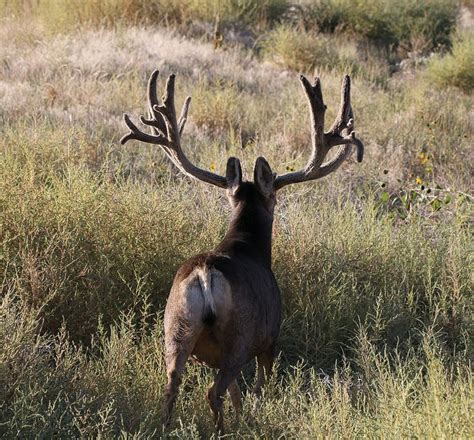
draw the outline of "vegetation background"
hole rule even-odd
[[[244,415],[235,423],[229,406],[229,436],[252,438],[473,438],[473,242],[472,238],[474,41],[472,1],[438,0],[81,0],[0,0],[0,436],[7,438],[59,438],[78,437],[123,438],[205,438],[215,435],[204,395],[213,371],[189,365],[170,431],[163,432],[159,419],[160,401],[165,379],[162,350],[162,312],[175,270],[185,258],[213,247],[225,232],[229,208],[221,191],[177,175],[157,148],[132,143],[123,148],[117,141],[126,130],[121,114],[144,113],[146,80],[153,69],[177,73],[178,104],[189,93],[193,98],[185,139],[186,152],[201,166],[222,172],[229,154],[241,158],[248,173],[260,154],[280,173],[303,166],[309,147],[309,122],[297,72],[321,76],[330,120],[338,106],[340,81],[344,73],[352,74],[355,125],[367,148],[364,163],[352,159],[328,179],[285,189],[279,197],[274,230],[274,269],[283,294],[284,316],[277,372],[259,402],[248,391],[254,379],[253,365],[240,378],[244,394]]]

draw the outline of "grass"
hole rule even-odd
[[[281,25],[273,30],[268,36],[263,45],[263,57],[274,61],[277,65],[298,71],[312,70],[317,67],[328,68],[339,67],[344,61],[340,59],[339,52],[335,47],[328,44],[330,39],[323,35],[312,34],[300,29],[287,25]]]
[[[175,174],[159,150],[132,143],[123,148],[117,142],[125,130],[121,113],[143,113],[147,75],[158,66],[164,75],[176,71],[178,104],[189,94],[193,97],[183,145],[194,162],[222,173],[229,154],[241,158],[248,177],[257,156],[264,155],[279,174],[304,165],[309,149],[309,120],[297,77],[286,65],[265,62],[238,49],[214,50],[211,44],[189,40],[159,27],[123,24],[114,28],[88,25],[66,33],[52,33],[34,19],[25,31],[20,18],[0,21],[0,291],[0,436],[5,437],[150,437],[163,435],[159,415],[165,377],[162,348],[162,313],[174,272],[185,258],[214,246],[226,230],[228,210],[223,192]],[[472,438],[472,257],[472,95],[455,88],[436,88],[421,69],[410,76],[385,76],[383,84],[371,75],[354,72],[352,96],[356,128],[366,145],[366,157],[360,165],[351,160],[333,176],[314,183],[290,187],[279,195],[274,229],[274,270],[283,294],[284,316],[277,373],[258,402],[248,391],[254,379],[251,365],[239,379],[244,391],[244,416],[237,424],[228,406],[228,430],[233,437],[372,438],[428,437]],[[195,438],[212,436],[211,420],[204,396],[213,372],[189,365],[168,437]],[[291,68],[321,73],[328,122],[336,115],[343,65],[311,64],[311,58]],[[324,36],[327,45],[352,53],[362,70],[370,65],[351,44],[343,45],[337,36]],[[293,36],[295,27],[280,26],[272,32]]]
[[[348,41],[345,36],[335,37],[287,24],[280,24],[265,35],[260,44],[262,58],[280,67],[301,72],[317,72],[324,70],[347,73],[370,80],[379,84],[386,84],[389,74],[388,66],[381,55],[374,50],[369,51],[366,45],[359,44],[355,41]]]
[[[238,23],[255,27],[266,27],[281,16],[289,6],[287,0],[266,0],[262,1],[252,0],[184,0],[177,3],[172,0],[107,0],[103,1],[91,0],[73,0],[65,2],[53,0],[36,1],[32,0],[2,0],[1,4],[0,15],[32,15],[37,17],[51,30],[61,32],[79,28],[84,25],[97,27],[104,26],[110,27],[124,25],[151,24],[163,24],[188,25],[192,22],[197,20],[210,23],[218,22],[225,25]]]
[[[64,323],[76,340],[88,340],[97,328],[100,316],[104,324],[110,325],[121,311],[133,305],[136,292],[142,290],[152,298],[154,308],[163,307],[175,268],[188,256],[211,247],[225,229],[226,212],[206,203],[210,195],[207,189],[176,183],[176,187],[160,184],[156,189],[145,183],[134,182],[104,168],[98,172],[90,172],[81,158],[74,165],[74,157],[84,141],[77,132],[71,131],[68,135],[77,139],[70,147],[56,148],[40,143],[23,144],[17,139],[7,146],[2,188],[2,224],[3,238],[2,273],[20,289],[28,303],[35,305],[45,304],[44,328],[54,332]],[[418,302],[438,303],[441,299],[431,278],[435,278],[442,292],[450,292],[448,278],[444,289],[442,261],[445,265],[451,254],[458,255],[468,246],[469,238],[463,231],[466,220],[462,204],[454,207],[457,219],[450,219],[449,226],[437,225],[437,234],[446,244],[431,250],[431,238],[423,233],[424,219],[393,229],[392,221],[377,217],[373,200],[363,198],[357,202],[365,215],[358,215],[354,204],[336,200],[333,208],[322,206],[316,210],[303,207],[314,205],[319,197],[310,194],[283,198],[276,225],[275,250],[275,267],[284,291],[299,293],[287,298],[290,329],[302,320],[307,323],[304,334],[299,330],[301,344],[284,352],[293,360],[305,352],[304,357],[327,367],[336,361],[334,347],[341,347],[349,340],[358,319],[373,312],[378,302],[385,312],[380,318],[393,333],[392,339],[399,342],[409,335],[408,322],[416,328]],[[451,333],[460,334],[466,326],[462,312],[467,306],[463,291],[468,288],[468,268],[457,268],[462,262],[455,262],[458,272],[456,280],[461,289],[460,317]],[[398,292],[390,288],[398,279],[401,269],[406,279],[397,286],[408,296],[397,299]],[[435,318],[436,309],[433,305],[425,310],[427,321]],[[437,317],[447,332],[449,325],[449,314]],[[414,310],[409,306],[410,294],[418,298]],[[316,338],[321,345],[309,351],[310,341]],[[455,226],[457,240],[447,244]],[[319,298],[318,308],[311,306],[314,294]],[[371,249],[370,256],[360,259],[366,248]],[[325,328],[329,322],[338,323],[332,330]],[[159,181],[168,180],[165,168]],[[350,299],[352,306],[346,309],[342,305]],[[46,136],[48,132],[43,128],[36,127]],[[336,238],[343,235],[345,239],[343,244]],[[408,238],[400,243],[399,234]],[[332,354],[324,361],[325,351]],[[343,231],[348,228],[352,231],[350,236]],[[295,337],[291,331],[288,336],[292,341]],[[321,231],[319,224],[329,225]]]
[[[429,80],[441,87],[456,87],[468,93],[474,89],[474,32],[467,32],[454,42],[451,53],[444,55],[437,55],[431,59],[428,65],[427,72]]]
[[[89,436],[145,438],[161,434],[158,415],[161,392],[164,386],[161,323],[148,324],[149,313],[145,306],[137,316],[126,312],[112,328],[101,328],[89,351],[85,352],[70,342],[63,329],[55,336],[37,335],[35,329],[38,324],[37,314],[12,295],[6,295],[2,304],[2,363],[15,366],[4,371],[2,400],[9,405],[2,405],[2,434],[6,436],[35,437],[64,437]],[[362,329],[354,336],[359,355],[354,366],[342,362],[335,374],[330,376],[303,363],[288,367],[279,366],[280,374],[267,385],[263,399],[258,403],[250,393],[244,396],[244,412],[241,424],[229,423],[235,437],[290,436],[337,438],[362,436],[392,438],[409,436],[436,438],[445,437],[468,438],[473,430],[469,401],[472,396],[472,373],[457,361],[445,365],[446,357],[436,344],[437,336],[427,331],[421,339],[420,347],[403,357],[391,359],[381,353]],[[184,395],[178,400],[176,420],[167,435],[172,438],[198,438],[212,436],[212,429],[204,395],[211,373],[198,366],[190,366],[183,382]],[[228,409],[228,420],[234,417]]]
[[[402,57],[411,52],[426,54],[434,49],[450,46],[458,12],[458,4],[450,0],[424,0],[416,2],[409,0],[392,1],[388,0],[294,0],[184,0],[177,3],[173,0],[108,0],[104,1],[88,0],[72,0],[65,2],[50,0],[35,1],[31,0],[1,0],[0,5],[0,16],[36,17],[51,31],[65,33],[83,26],[108,27],[157,24],[178,26],[184,34],[196,32],[210,36],[216,24],[225,29],[235,27],[244,27],[256,34],[272,28],[282,22],[289,27],[296,21],[303,24],[306,29],[313,32],[332,33],[336,31],[345,31],[391,49],[397,49]],[[303,34],[302,51],[309,40]]]

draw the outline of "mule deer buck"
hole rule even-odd
[[[175,277],[167,303],[164,317],[165,337],[165,358],[168,380],[164,395],[164,418],[168,425],[186,362],[190,356],[207,365],[218,370],[214,383],[208,391],[207,396],[218,430],[223,431],[223,397],[228,390],[238,418],[241,408],[240,392],[237,378],[243,366],[256,357],[258,366],[257,381],[254,391],[258,394],[266,378],[271,372],[281,320],[281,302],[279,289],[271,267],[271,250],[272,228],[277,191],[290,184],[322,178],[337,169],[351,153],[353,144],[356,148],[358,162],[363,159],[363,143],[355,137],[350,95],[350,77],[345,75],[342,85],[341,105],[335,121],[329,131],[324,132],[325,107],[319,78],[312,84],[302,75],[300,79],[308,101],[311,117],[312,153],[304,169],[277,176],[263,157],[256,159],[253,182],[243,181],[240,161],[232,156],[228,159],[225,177],[200,168],[191,163],[182,150],[181,141],[190,103],[190,97],[186,97],[180,117],[176,116],[174,101],[175,89],[175,75],[170,75],[167,81],[165,94],[160,105],[156,92],[158,71],[153,71],[148,83],[148,118],[140,117],[141,122],[152,129],[152,135],[140,129],[124,114],[124,120],[131,131],[121,139],[122,145],[132,139],[158,145],[182,173],[226,190],[232,211],[229,229],[222,241],[213,251],[192,257],[180,267]],[[324,163],[327,154],[334,146],[340,146],[334,158]]]

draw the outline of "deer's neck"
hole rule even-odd
[[[233,212],[228,231],[216,251],[236,255],[241,255],[258,260],[267,266],[271,268],[271,250],[273,215],[260,206],[255,207],[250,204],[244,204]]]

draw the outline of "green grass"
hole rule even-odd
[[[210,35],[210,26],[219,23],[222,27],[244,26],[258,33],[269,29],[281,22],[290,27],[297,21],[312,32],[332,33],[336,31],[344,31],[391,49],[397,49],[402,58],[410,52],[427,54],[434,49],[451,46],[451,33],[455,27],[459,4],[451,0],[399,0],[395,2],[388,0],[264,0],[183,0],[179,2],[172,0],[104,0],[71,0],[67,1],[45,0],[1,0],[0,5],[0,16],[33,17],[40,20],[50,31],[66,33],[81,26],[110,27],[133,25],[177,25],[183,33],[199,32]],[[302,46],[306,46],[309,37],[302,35]],[[205,24],[200,32],[198,23]]]
[[[344,36],[335,37],[287,24],[281,24],[276,26],[263,37],[260,43],[261,55],[263,59],[267,60],[280,67],[301,72],[319,72],[323,70],[332,71],[336,73],[350,73],[351,75],[371,80],[379,84],[386,84],[389,74],[388,65],[375,50],[371,51],[354,41],[350,41]]]
[[[282,25],[272,30],[263,43],[263,56],[281,66],[299,71],[312,70],[318,67],[327,68],[339,67],[345,61],[340,58],[338,50],[329,42],[332,40],[324,35],[319,35],[307,32],[301,29],[287,25]],[[350,61],[346,63],[350,65]]]
[[[176,71],[178,105],[188,93],[194,97],[182,145],[195,163],[223,172],[228,155],[240,157],[248,177],[256,158],[262,154],[279,174],[305,164],[310,142],[306,104],[296,74],[286,65],[264,62],[236,49],[215,51],[210,44],[185,39],[160,28],[122,25],[115,29],[87,27],[64,34],[54,34],[34,19],[25,31],[21,19],[0,20],[0,324],[0,437],[149,437],[162,435],[159,415],[165,378],[162,348],[162,313],[175,271],[187,257],[215,246],[226,230],[229,209],[223,192],[177,175],[157,149],[132,143],[123,148],[117,141],[125,131],[121,113],[140,114],[145,108],[147,74],[159,66],[163,76]],[[472,160],[472,95],[455,88],[435,88],[422,70],[410,76],[385,77],[382,85],[376,77],[354,71],[352,97],[356,128],[367,147],[363,164],[348,161],[335,175],[310,184],[293,186],[280,193],[276,210],[273,253],[275,274],[282,291],[284,311],[277,372],[259,402],[248,392],[255,377],[252,365],[239,378],[244,392],[244,416],[237,424],[228,405],[228,429],[233,437],[372,438],[472,438],[472,407]],[[211,437],[213,430],[204,392],[212,379],[211,370],[189,365],[168,437],[188,438]],[[310,59],[292,68],[310,72],[314,66],[321,75],[329,124],[337,109],[344,65],[312,64]],[[372,63],[335,36],[323,36],[327,49],[334,41],[338,57],[351,52],[361,69],[369,70]],[[284,25],[273,32],[295,33]]]
[[[36,329],[39,323],[36,313],[12,293],[4,297],[0,311],[3,325],[0,333],[2,370],[1,434],[6,437],[103,437],[112,438],[130,435],[140,439],[159,435],[162,431],[159,421],[160,400],[165,378],[162,348],[161,320],[149,322],[149,311],[143,298],[142,311],[136,314],[124,313],[117,324],[110,328],[100,328],[88,353],[72,344],[63,329],[56,336],[36,335]],[[335,374],[328,375],[302,362],[290,367],[279,364],[279,374],[266,386],[263,398],[259,402],[250,394],[244,394],[244,410],[241,422],[237,425],[229,408],[227,416],[229,431],[236,437],[274,437],[349,438],[365,436],[379,438],[396,438],[408,436],[435,438],[469,438],[473,431],[470,402],[473,391],[472,373],[460,361],[447,358],[437,343],[437,336],[428,329],[420,337],[420,347],[401,357],[391,358],[379,352],[377,339],[371,340],[362,327],[353,337],[357,355],[352,363],[342,360]],[[183,392],[177,402],[176,415],[167,436],[174,438],[199,438],[212,436],[211,419],[204,396],[211,377],[210,371],[190,364],[182,385]]]
[[[23,292],[24,298],[32,305],[44,305],[44,328],[55,332],[63,322],[76,340],[88,340],[97,327],[100,317],[109,326],[121,311],[133,305],[138,291],[151,297],[155,309],[163,307],[175,269],[188,256],[212,247],[224,231],[226,222],[225,205],[216,211],[217,193],[199,185],[160,183],[155,187],[111,174],[105,163],[100,172],[90,172],[80,156],[74,164],[74,155],[88,140],[75,130],[67,134],[75,139],[71,146],[60,147],[8,139],[2,178],[2,212],[3,250],[0,267],[5,277]],[[410,335],[410,327],[418,328],[422,303],[426,323],[434,319],[440,301],[447,304],[437,319],[442,328],[457,337],[467,327],[462,312],[467,306],[466,298],[469,282],[469,267],[461,267],[462,261],[454,260],[460,304],[451,304],[449,296],[451,282],[443,267],[452,258],[459,258],[470,241],[465,231],[466,207],[453,200],[453,212],[447,225],[442,222],[436,225],[438,245],[433,250],[430,235],[422,232],[432,221],[421,218],[395,228],[391,218],[378,217],[374,191],[368,188],[356,196],[363,214],[357,214],[356,204],[342,197],[333,201],[323,194],[282,195],[275,228],[275,268],[279,281],[285,292],[295,292],[286,297],[289,329],[298,329],[297,322],[306,322],[304,329],[299,328],[299,339],[290,331],[286,337],[293,341],[284,353],[293,360],[304,354],[307,359],[327,367],[333,364],[339,354],[334,351],[348,343],[357,322],[382,307],[383,313],[379,318],[386,332],[390,328],[392,343],[400,343]],[[449,313],[461,314],[459,320],[452,324]],[[335,185],[332,194],[343,191],[345,185]],[[48,131],[38,126],[34,129],[48,138]],[[160,181],[167,181],[169,171],[163,170]],[[400,271],[404,272],[404,280],[398,281]],[[320,345],[310,348],[314,338]],[[313,301],[315,295],[318,299],[317,308]],[[209,205],[210,193],[215,201]],[[454,233],[457,240],[448,239]]]
[[[451,53],[444,55],[436,55],[430,61],[427,68],[427,72],[428,80],[441,87],[447,87],[451,86],[456,87],[468,93],[474,89],[474,32],[470,31],[462,35],[454,42]]]

